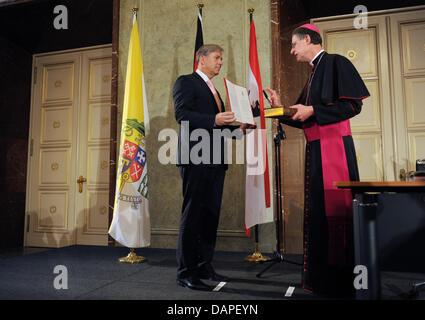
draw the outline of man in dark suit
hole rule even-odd
[[[225,159],[225,141],[223,137],[215,138],[215,134],[225,128],[231,128],[230,124],[236,120],[233,112],[224,112],[224,103],[210,80],[219,73],[223,63],[222,56],[223,49],[217,45],[204,45],[198,51],[197,57],[198,69],[191,74],[181,76],[177,79],[173,89],[173,95],[175,110],[175,118],[180,125],[177,163],[183,182],[183,196],[182,213],[180,222],[177,255],[178,268],[177,273],[177,283],[182,286],[198,290],[209,290],[213,289],[200,279],[207,279],[217,281],[227,281],[227,278],[216,273],[211,264],[214,252],[222,198],[223,187],[227,165]],[[242,130],[247,127],[242,125]]]

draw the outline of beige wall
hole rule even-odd
[[[152,229],[152,247],[176,248],[182,198],[181,193],[181,180],[175,164],[163,165],[158,162],[158,149],[166,143],[158,140],[158,133],[165,128],[171,128],[177,131],[172,96],[172,88],[177,77],[192,72],[192,59],[196,34],[197,0],[121,0],[119,40],[119,60],[118,123],[120,127],[128,46],[132,17],[131,9],[136,5],[139,9],[138,19],[140,32],[151,130],[147,138],[147,155],[149,175],[149,200]],[[204,43],[216,43],[224,47],[224,64],[220,75],[213,80],[226,103],[223,76],[241,85],[247,85],[249,37],[249,19],[248,8],[255,8],[254,19],[256,27],[258,51],[262,76],[263,87],[269,87],[271,83],[270,5],[268,0],[206,0],[203,11]],[[226,178],[217,243],[217,250],[234,250],[251,252],[253,248],[253,235],[250,240],[244,235],[245,166],[234,164],[229,166]],[[271,252],[275,249],[274,223],[260,225],[260,251]],[[269,147],[270,174],[273,178],[272,164],[271,123],[268,123],[269,133]]]

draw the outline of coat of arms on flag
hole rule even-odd
[[[145,140],[144,142],[145,133],[144,124],[139,122],[135,119],[127,119],[124,130],[125,138],[123,142],[123,146],[121,152],[121,168],[120,172],[121,176],[121,181],[119,193],[121,193],[125,183],[135,183],[139,181],[144,174],[144,170],[146,163]],[[145,179],[142,179],[138,189],[142,196],[147,197],[147,177],[145,174]],[[132,204],[137,206],[137,202]]]

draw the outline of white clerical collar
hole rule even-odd
[[[206,83],[209,79],[207,75],[205,75],[199,68],[196,70],[196,74],[197,72],[202,78]]]
[[[312,67],[314,64],[313,65],[313,61],[325,50],[323,49],[319,51],[315,56],[309,63]]]

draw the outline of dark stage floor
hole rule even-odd
[[[283,262],[275,265],[263,274],[262,278],[257,278],[256,274],[264,269],[268,264],[251,263],[242,261],[248,253],[234,252],[215,252],[214,265],[217,272],[232,278],[218,292],[194,291],[177,285],[175,281],[176,271],[175,250],[146,248],[135,250],[138,254],[147,258],[147,262],[132,265],[119,263],[117,259],[128,254],[128,248],[118,247],[73,246],[58,249],[29,248],[0,251],[0,299],[5,300],[176,300],[205,300],[209,301],[248,300],[327,300],[304,291],[300,286],[301,280],[300,266]],[[382,272],[382,299],[387,300],[404,300],[413,299],[406,296],[414,282],[425,281],[425,273]],[[287,260],[300,262],[301,255],[286,255]],[[425,300],[425,290],[414,299]],[[292,296],[286,296],[289,287],[295,287]],[[207,281],[211,285],[219,284]],[[68,289],[57,289],[62,286]]]

